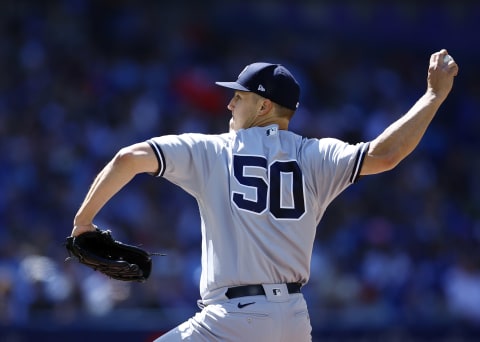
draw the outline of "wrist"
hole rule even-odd
[[[95,224],[91,223],[90,224],[74,225],[71,234],[71,236],[77,236],[83,233],[90,231],[94,231],[98,228],[97,227]]]
[[[449,93],[444,94],[431,88],[428,88],[425,94],[424,93],[424,98],[428,99],[431,102],[436,102],[440,104],[447,98],[448,94]]]
[[[74,218],[73,222],[73,226],[86,226],[93,225],[93,219],[85,217],[86,216],[77,214]]]

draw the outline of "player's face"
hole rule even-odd
[[[255,126],[255,121],[258,115],[259,109],[261,106],[261,97],[260,97],[254,93],[241,91],[235,91],[234,95],[227,107],[232,113],[232,118],[230,124],[230,128],[236,131],[240,129],[247,128]]]

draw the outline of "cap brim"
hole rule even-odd
[[[249,89],[236,82],[216,82],[214,83],[220,86],[236,90],[246,91],[250,91]]]

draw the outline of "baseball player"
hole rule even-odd
[[[138,173],[148,173],[166,179],[182,188],[197,199],[201,217],[202,248],[199,313],[156,340],[165,341],[311,341],[311,327],[307,306],[301,289],[309,280],[310,262],[316,229],[325,210],[331,201],[361,176],[375,174],[391,169],[414,150],[440,106],[451,90],[458,66],[445,49],[431,55],[426,92],[406,113],[372,141],[351,144],[332,138],[305,138],[288,130],[290,120],[298,106],[300,87],[290,72],[282,64],[254,63],[247,66],[234,82],[216,82],[220,86],[233,89],[234,94],[227,107],[231,111],[230,132],[218,135],[186,134],[156,137],[121,149],[97,176],[75,217],[72,237],[94,228],[93,221],[100,209]]]

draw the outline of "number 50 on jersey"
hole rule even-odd
[[[299,219],[305,212],[305,203],[303,181],[303,175],[296,160],[284,161],[275,161],[268,166],[266,158],[261,156],[234,155],[233,158],[234,177],[245,190],[232,192],[232,200],[236,206],[240,209],[260,214],[268,210],[276,219]],[[266,175],[266,178],[261,174]]]

